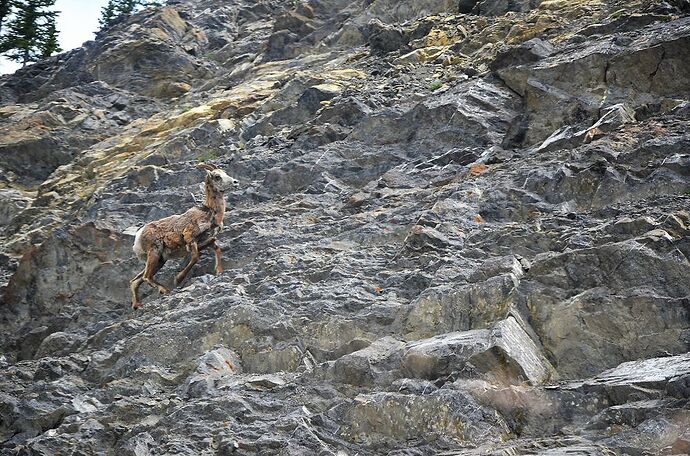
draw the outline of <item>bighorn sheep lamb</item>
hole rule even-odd
[[[215,274],[222,274],[221,250],[214,237],[222,230],[225,210],[224,190],[238,186],[238,181],[229,176],[225,172],[210,164],[200,164],[196,167],[207,170],[205,181],[205,199],[203,205],[194,207],[179,215],[174,215],[148,223],[137,231],[132,249],[141,261],[145,260],[145,268],[131,280],[130,287],[132,294],[132,308],[137,310],[141,305],[138,295],[138,288],[144,281],[164,294],[171,291],[155,280],[154,276],[163,266],[168,259],[184,257],[188,251],[191,255],[189,263],[175,277],[175,285],[181,283],[199,258],[199,251],[211,247],[215,253]]]

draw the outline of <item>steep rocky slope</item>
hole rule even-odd
[[[41,455],[274,454],[292,455],[685,454],[690,452],[690,9],[688,1],[616,0],[308,0],[304,1],[178,0],[121,21],[84,46],[0,78],[0,293],[0,448],[3,454]],[[212,161],[243,183],[229,195],[222,242],[226,273],[213,277],[211,255],[204,256],[185,283],[164,297],[145,289],[143,310],[130,311],[128,281],[141,267],[131,251],[133,228],[191,206],[200,198],[198,161]],[[178,265],[169,262],[158,276],[170,284]]]

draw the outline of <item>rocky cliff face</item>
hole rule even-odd
[[[41,455],[266,454],[300,455],[545,454],[681,454],[690,452],[690,9],[688,1],[614,0],[347,0],[265,1],[177,0],[120,22],[83,47],[0,78],[0,288],[3,296],[0,319],[0,446],[3,454]],[[203,175],[194,164],[210,160],[241,181],[241,188],[226,195],[229,206],[222,235],[226,273],[213,277],[212,255],[206,254],[186,282],[165,297],[146,289],[143,310],[130,311],[128,281],[142,267],[131,252],[133,228],[196,204]],[[169,285],[180,266],[170,263],[157,276]]]

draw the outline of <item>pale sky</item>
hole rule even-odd
[[[54,9],[61,12],[57,18],[57,28],[59,32],[59,42],[63,52],[80,46],[83,42],[94,39],[94,33],[98,28],[98,21],[102,7],[107,4],[107,0],[57,0]],[[15,63],[2,58],[0,58],[0,74],[11,73],[18,69],[21,65]]]

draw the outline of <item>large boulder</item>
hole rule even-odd
[[[57,231],[50,239],[38,246],[32,247],[21,257],[16,273],[11,277],[1,303],[7,316],[11,315],[15,325],[21,325],[30,320],[45,322],[39,333],[29,331],[19,343],[19,357],[25,359],[33,356],[43,338],[56,331],[61,331],[74,325],[69,316],[79,307],[83,318],[94,322],[112,313],[123,314],[130,296],[128,282],[135,273],[138,261],[131,254],[131,237],[105,229],[99,229],[92,222],[83,225]]]
[[[491,330],[487,329],[450,333],[423,340],[412,342],[407,345],[401,360],[401,369],[405,375],[430,379],[462,375],[464,371],[471,375],[474,371],[489,376],[499,382],[512,383],[527,381],[533,384],[540,384],[550,379],[554,374],[553,368],[530,337],[520,326],[517,320],[511,316],[505,320],[498,322]]]
[[[526,63],[498,69],[498,75],[514,90],[524,97],[526,105],[526,130],[523,143],[530,145],[541,141],[563,126],[570,125],[580,129],[591,126],[598,117],[600,108],[620,103],[626,103],[635,108],[665,100],[687,97],[689,84],[683,68],[689,57],[690,21],[684,17],[671,22],[657,23],[646,26],[643,32],[629,32],[629,41],[610,38],[605,41],[567,46],[534,64]],[[569,78],[561,78],[561,74],[568,74]]]
[[[532,324],[559,373],[567,379],[592,375],[625,361],[655,356],[664,351],[676,354],[690,350],[690,328],[687,302],[688,288],[684,278],[690,271],[688,263],[675,249],[688,250],[687,241],[683,239],[675,241],[665,231],[657,230],[637,239],[537,257],[529,272],[523,279],[519,288],[519,297],[531,314]]]

